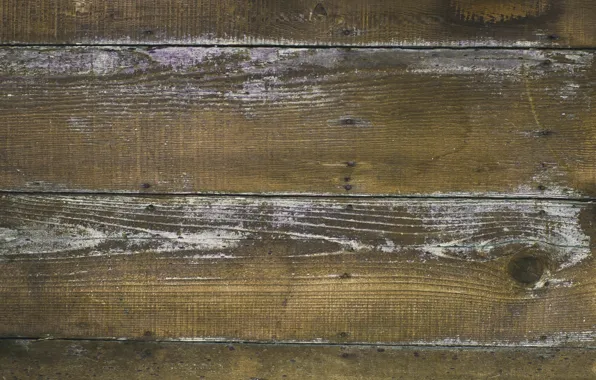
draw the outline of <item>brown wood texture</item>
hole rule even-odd
[[[13,380],[38,378],[49,379],[108,379],[123,378],[146,379],[303,379],[482,379],[538,379],[584,380],[596,377],[596,350],[538,348],[474,349],[376,346],[378,347],[344,346],[337,347],[300,345],[202,344],[178,343],[72,341],[56,341],[0,340],[0,377]]]
[[[3,0],[0,4],[0,43],[51,44],[73,43],[96,44],[261,44],[387,46],[538,46],[593,47],[596,42],[596,4],[591,0],[327,0],[167,0],[153,1],[131,0],[124,1],[98,0]]]
[[[0,54],[0,189],[12,191],[57,191],[181,193],[373,194],[496,195],[546,197],[596,196],[594,113],[591,109],[596,77],[592,51],[339,49],[215,48],[99,48],[75,47],[71,48],[2,48]]]
[[[335,343],[385,343],[431,345],[465,345],[594,346],[596,335],[596,271],[592,253],[595,217],[594,205],[584,202],[521,200],[417,200],[191,197],[157,197],[5,195],[0,198],[0,295],[3,307],[0,316],[0,337],[106,338]]]

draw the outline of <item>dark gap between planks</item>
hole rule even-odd
[[[471,344],[443,344],[439,345],[427,343],[415,344],[396,344],[379,342],[375,343],[355,343],[351,342],[337,343],[327,342],[323,343],[309,342],[294,342],[254,340],[214,340],[202,341],[198,339],[196,341],[188,340],[144,338],[122,338],[86,337],[82,338],[72,337],[49,338],[39,337],[8,337],[0,336],[0,341],[11,342],[25,341],[36,342],[50,341],[55,342],[97,342],[116,343],[120,342],[141,343],[178,344],[189,345],[218,345],[223,346],[231,344],[263,346],[310,347],[343,347],[366,348],[381,347],[395,349],[413,349],[436,350],[460,348],[470,350],[503,350],[514,349],[518,350],[561,349],[569,349],[587,351],[596,351],[596,346],[579,346],[567,345],[559,346],[532,344],[501,344],[497,345],[483,344],[469,345]]]
[[[402,45],[346,45],[342,44],[334,45],[300,44],[189,44],[152,44],[148,43],[140,44],[120,44],[108,43],[104,44],[98,43],[94,44],[84,43],[52,44],[42,44],[38,43],[34,44],[16,43],[4,44],[0,43],[0,48],[20,47],[27,48],[65,48],[80,47],[85,48],[102,47],[125,48],[166,48],[170,47],[191,48],[255,48],[296,49],[294,48],[313,49],[322,49],[374,50],[391,49],[400,50],[442,50],[465,51],[494,50],[544,51],[596,51],[596,47],[572,47],[550,46],[533,47],[517,46],[442,46],[438,45],[428,46],[414,45],[416,46]]]
[[[153,192],[149,193],[115,192],[71,191],[62,192],[60,191],[31,191],[9,190],[0,190],[0,196],[21,195],[68,196],[74,197],[81,196],[112,196],[136,198],[145,198],[152,197],[156,198],[169,197],[195,197],[199,198],[224,197],[266,198],[264,199],[280,198],[309,199],[320,199],[324,198],[333,199],[359,199],[380,200],[385,199],[406,200],[410,199],[417,200],[488,200],[521,201],[533,200],[578,203],[589,203],[596,202],[596,197],[585,197],[581,198],[561,197],[522,196],[510,195],[463,195],[459,196],[454,194],[444,195],[420,194],[401,195],[355,194],[313,194],[291,193],[220,193],[214,192],[196,193],[174,192]]]

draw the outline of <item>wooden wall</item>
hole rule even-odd
[[[586,379],[596,377],[596,208],[596,118],[591,108],[596,99],[596,2],[585,0],[329,0],[194,0],[0,0],[0,375],[4,378],[85,378],[89,377],[240,378],[529,378]]]
[[[438,46],[466,47],[470,46],[527,47],[559,46],[592,48],[596,42],[596,4],[590,0],[302,0],[118,0],[3,0],[0,6],[1,27],[0,41],[10,44],[165,44],[288,45],[411,46],[432,48]]]

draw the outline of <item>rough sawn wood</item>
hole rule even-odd
[[[590,107],[596,94],[593,51],[460,50],[215,48],[100,48],[78,47],[70,48],[0,48],[0,190],[25,191],[187,193],[368,194],[496,195],[500,196],[575,197],[596,196],[595,117]]]
[[[596,42],[596,4],[590,0],[333,0],[170,0],[150,1],[128,0],[5,0],[0,3],[0,42],[27,44],[230,44],[396,46],[411,46],[594,47]]]
[[[595,234],[593,204],[561,201],[461,200],[405,200],[196,197],[148,197],[13,195],[0,198],[0,297],[4,306],[0,318],[0,336],[8,337],[125,338],[304,342],[425,344],[440,345],[554,345],[593,346],[595,337],[596,313],[596,279],[591,240]]]

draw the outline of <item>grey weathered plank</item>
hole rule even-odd
[[[8,379],[47,378],[74,379],[91,378],[111,380],[115,378],[154,379],[248,379],[420,379],[488,379],[492,378],[519,379],[589,379],[596,376],[596,350],[538,348],[529,349],[510,348],[476,349],[373,346],[338,346],[221,344],[133,342],[0,340],[0,375]]]
[[[370,342],[453,345],[593,345],[596,334],[596,277],[593,257],[594,209],[591,203],[529,200],[412,200],[195,197],[155,197],[4,195],[0,199],[0,293],[4,309],[0,315],[0,336],[140,338],[157,339],[330,342]]]
[[[0,43],[54,44],[71,43],[102,44],[108,43],[139,44],[297,44],[354,45],[361,46],[382,45],[425,46],[540,46],[593,47],[596,43],[596,6],[592,0],[344,0],[286,0],[282,1],[260,0],[227,0],[223,1],[201,0],[140,1],[135,0],[5,0],[0,3]]]
[[[591,109],[595,79],[593,51],[462,50],[211,48],[73,48],[3,48],[0,52],[0,189],[14,191],[54,191],[194,193],[394,194],[486,194],[561,197],[595,196],[595,116]]]

